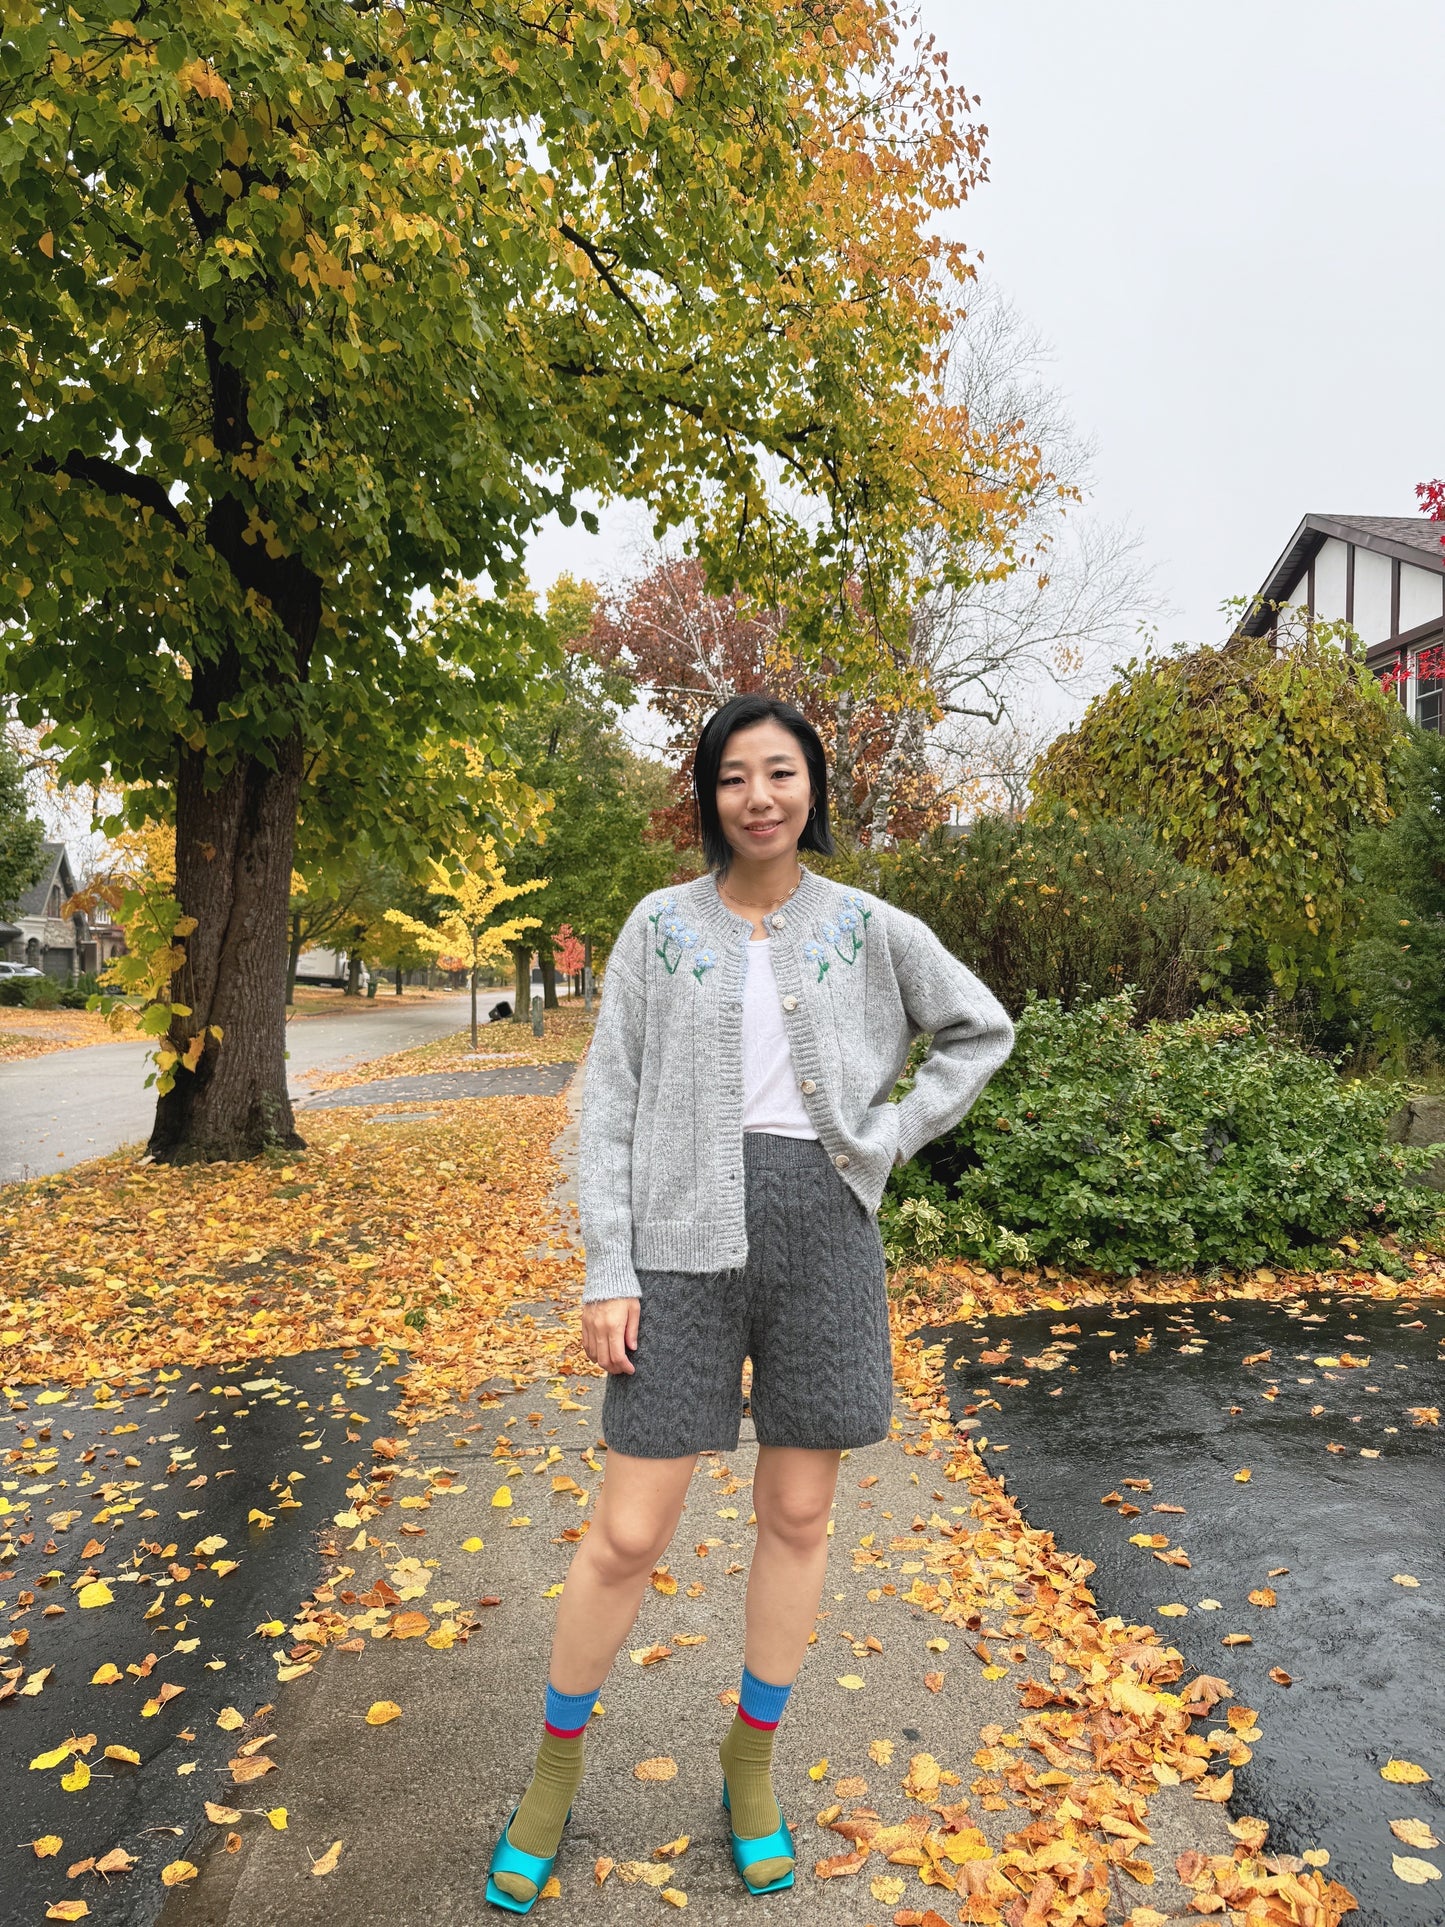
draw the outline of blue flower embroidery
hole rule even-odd
[[[831,946],[836,957],[851,966],[862,949],[871,912],[858,892],[849,892],[845,897],[836,919],[822,927],[821,934],[823,941],[811,940],[804,945],[804,956],[818,967],[817,981],[821,981],[832,961],[824,946]]]
[[[654,929],[659,940],[654,954],[662,961],[669,975],[674,974],[687,952],[696,948],[700,940],[699,932],[691,928],[677,910],[674,899],[669,895],[648,920]],[[696,950],[692,963],[692,975],[700,983],[705,973],[715,967],[718,961],[717,953],[708,946]]]

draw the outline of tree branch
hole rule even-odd
[[[37,457],[30,466],[37,472],[48,475],[63,473],[74,480],[90,483],[108,494],[124,497],[143,507],[149,507],[182,534],[188,533],[188,525],[157,477],[134,474],[120,463],[108,458],[86,455],[74,449],[61,463],[50,456]]]
[[[651,326],[642,310],[617,280],[611,269],[603,259],[600,250],[579,231],[566,221],[560,221],[557,230],[586,256],[609,291],[633,313],[650,345],[656,345]]]

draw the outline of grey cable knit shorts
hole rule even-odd
[[[737,1447],[742,1411],[741,1374],[745,1355],[753,1360],[750,1410],[760,1444],[826,1449],[857,1447],[881,1441],[889,1433],[893,1391],[882,1243],[878,1223],[840,1177],[819,1141],[751,1131],[743,1133],[747,1260],[743,1268],[702,1273],[641,1270],[638,1344],[630,1356],[635,1371],[608,1375],[600,1429],[610,1451],[660,1459]]]

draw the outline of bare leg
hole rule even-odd
[[[634,1621],[650,1573],[675,1533],[697,1455],[664,1460],[644,1459],[610,1451],[590,1528],[574,1554],[559,1603],[549,1670],[550,1683],[562,1694],[583,1694],[599,1689]],[[556,1852],[570,1804],[583,1772],[583,1735],[568,1740],[547,1733],[541,1742],[533,1775],[506,1833],[515,1848],[545,1860]],[[536,1884],[518,1873],[497,1872],[496,1885],[513,1899],[527,1904],[536,1896]]]
[[[827,1523],[837,1479],[839,1452],[761,1446],[752,1488],[758,1527],[747,1592],[745,1664],[751,1674],[773,1685],[791,1684],[799,1669],[812,1631],[827,1564]],[[738,1839],[759,1840],[779,1830],[783,1820],[771,1787],[773,1732],[747,1723],[739,1713],[719,1749]],[[747,1869],[746,1882],[758,1891],[793,1874],[793,1859],[786,1853],[754,1861]]]
[[[756,1677],[781,1686],[795,1678],[805,1655],[825,1577],[828,1553],[827,1522],[836,1487],[840,1455],[837,1451],[760,1446],[753,1486],[753,1503],[759,1524],[747,1590],[745,1663]]]
[[[649,1576],[677,1529],[697,1455],[668,1459],[641,1458],[610,1451],[589,1530],[574,1554],[560,1599],[551,1654],[550,1680],[560,1693],[579,1693],[601,1684],[634,1623]]]

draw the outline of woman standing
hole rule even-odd
[[[611,954],[586,1068],[580,1132],[580,1224],[587,1259],[581,1326],[587,1355],[608,1372],[601,1427],[609,1453],[590,1529],[574,1555],[559,1604],[536,1770],[494,1851],[486,1897],[507,1910],[526,1913],[550,1875],[581,1772],[584,1728],[655,1565],[674,1536],[699,1451],[731,1452],[739,1441],[743,1357],[752,1357],[751,1409],[759,1446],[752,1493],[758,1528],[747,1588],[745,1654],[738,1712],[719,1749],[735,1866],[749,1892],[766,1893],[794,1883],[794,1844],[771,1787],[772,1740],[813,1629],[827,1561],[827,1526],[841,1451],[882,1441],[890,1429],[892,1378],[883,1255],[876,1214],[890,1169],[961,1118],[1011,1051],[1013,1031],[1003,1007],[917,918],[802,867],[799,849],[830,853],[825,753],[813,727],[790,705],[752,694],[731,700],[704,727],[695,755],[695,793],[707,875],[646,897],[629,915]],[[920,1031],[934,1040],[908,1095],[895,1106],[888,1098]]]

